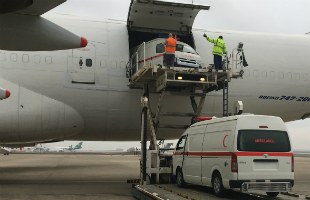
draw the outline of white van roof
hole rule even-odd
[[[156,38],[152,40],[146,42],[146,45],[153,44],[151,43],[156,43],[156,44],[164,42],[166,39],[169,39],[167,38]],[[176,43],[179,44],[186,46],[191,46],[183,42],[177,40]],[[142,44],[138,45],[134,47],[133,48],[133,49],[138,47]]]
[[[237,115],[235,116],[225,117],[202,121],[191,125],[191,127],[195,127],[205,125],[223,122],[235,120],[238,120],[238,124],[239,122],[241,123],[243,127],[250,127],[252,121],[252,125],[255,121],[255,124],[259,122],[260,126],[268,125],[271,129],[286,130],[287,130],[285,125],[283,121],[280,117],[273,116],[259,115]],[[249,123],[250,121],[250,125]],[[271,127],[272,125],[272,129]]]

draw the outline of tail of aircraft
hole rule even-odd
[[[82,147],[83,142],[81,142],[77,144],[74,148],[75,149],[81,149]]]

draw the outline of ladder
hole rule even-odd
[[[223,81],[223,89],[222,87],[223,93],[223,117],[225,117],[229,116],[228,109],[228,83],[227,81]]]

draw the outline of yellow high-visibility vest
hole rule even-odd
[[[206,38],[209,42],[214,43],[213,54],[213,55],[217,55],[222,56],[223,53],[226,53],[226,49],[225,44],[222,39],[218,38],[219,39],[212,39],[208,37]]]

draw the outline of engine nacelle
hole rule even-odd
[[[69,49],[79,48],[87,46],[87,41],[85,38],[78,36],[59,26],[40,16],[36,15],[8,14],[0,15],[0,50],[19,51],[49,51]]]

